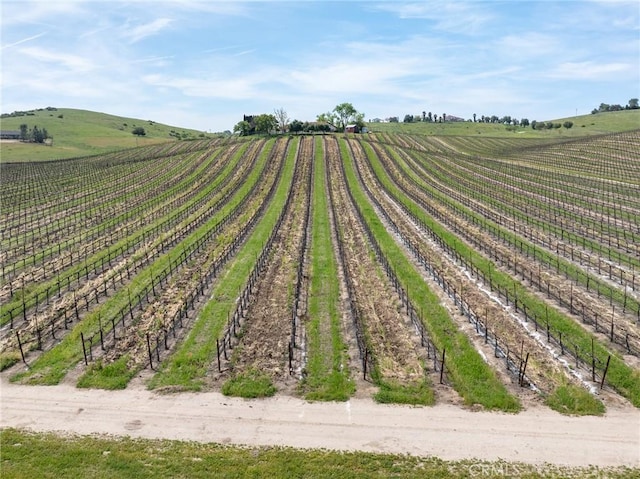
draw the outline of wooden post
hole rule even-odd
[[[153,370],[154,370],[153,365],[153,358],[152,354],[150,340],[150,336],[148,332],[146,335],[147,347],[150,364],[150,368]]]
[[[607,360],[605,368],[601,382],[600,389],[602,389],[604,384],[605,379],[608,369],[610,361],[611,356],[609,355]]]
[[[440,384],[443,384],[443,379],[445,364],[445,354],[446,350],[443,348],[441,363],[440,378]]]
[[[16,331],[16,335],[20,351],[22,360],[25,365],[27,365],[23,349],[22,343],[20,338],[19,331]]]
[[[526,357],[522,366],[519,376],[519,383],[521,387],[524,385],[524,381],[526,369],[528,362],[529,357],[529,353],[527,353]]]
[[[219,339],[216,339],[217,354],[218,370],[220,372],[221,372],[221,368],[220,353],[220,348]]]
[[[595,372],[595,363],[596,361],[594,353],[594,339],[592,336],[591,341],[591,346],[592,366],[592,379],[594,383],[596,381]]]

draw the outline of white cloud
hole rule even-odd
[[[436,29],[461,34],[474,34],[481,31],[494,19],[494,15],[488,12],[482,2],[449,1],[445,2],[431,0],[431,1],[407,3],[408,2],[386,3],[375,7],[381,10],[391,12],[403,19],[423,19],[433,22]]]
[[[556,54],[564,48],[561,41],[557,36],[538,32],[522,32],[520,33],[507,35],[497,40],[496,45],[500,50],[501,54],[524,59],[532,57],[538,57]]]
[[[47,32],[43,32],[38,34],[37,34],[14,42],[9,44],[3,45],[0,49],[1,50],[19,45],[20,44],[35,40],[45,35],[46,35]]]
[[[163,88],[178,90],[183,94],[190,97],[213,98],[242,100],[256,98],[265,93],[260,93],[258,86],[261,80],[250,77],[238,76],[233,77],[231,76],[224,79],[214,78],[201,78],[154,74],[142,76],[142,81],[148,85]]]
[[[39,47],[24,47],[19,49],[20,53],[41,62],[51,63],[64,66],[73,72],[84,72],[95,68],[95,66],[92,62],[81,56],[49,50]]]
[[[585,61],[581,62],[568,62],[560,64],[546,75],[549,78],[558,79],[581,80],[600,80],[611,79],[621,74],[634,72],[637,78],[638,72],[632,64],[618,62],[610,63],[599,63],[592,61]]]
[[[166,28],[172,21],[172,19],[166,18],[159,18],[151,22],[134,27],[125,27],[123,37],[128,39],[130,43],[135,43],[147,37],[158,34],[158,33]]]

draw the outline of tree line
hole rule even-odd
[[[595,114],[603,112],[614,111],[631,110],[640,108],[638,98],[631,98],[628,102],[624,107],[618,104],[611,104],[601,103],[599,107],[592,110],[591,113]]]
[[[338,105],[331,111],[317,115],[316,122],[301,121],[296,119],[290,121],[287,112],[282,108],[276,109],[273,114],[244,115],[243,120],[235,125],[233,131],[241,136],[246,136],[258,133],[269,134],[276,132],[284,133],[288,131],[292,133],[303,132],[317,132],[344,131],[347,125],[354,124],[360,128],[364,127],[364,113],[360,112],[350,103],[345,102]]]
[[[44,143],[46,139],[51,138],[47,132],[46,128],[38,128],[36,124],[30,129],[27,124],[20,124],[20,141],[39,143]]]

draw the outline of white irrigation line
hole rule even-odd
[[[465,274],[470,281],[477,286],[480,291],[484,293],[497,304],[514,319],[526,330],[530,337],[534,338],[543,348],[550,352],[553,358],[559,362],[568,370],[570,374],[577,378],[592,394],[597,395],[597,388],[591,384],[591,381],[585,379],[581,373],[571,366],[569,362],[558,353],[557,349],[553,347],[550,343],[546,342],[540,333],[530,329],[528,322],[523,320],[520,316],[514,313],[512,308],[504,303],[499,296],[497,296],[491,291],[485,288],[483,283],[472,277],[470,272],[445,253],[440,256],[444,257],[464,274]],[[423,233],[410,217],[408,219],[417,229],[422,237],[435,249],[440,250],[439,246],[427,235]],[[530,380],[530,386],[532,390],[539,392],[541,391]],[[488,362],[486,357],[477,347],[476,349],[487,363]]]
[[[487,289],[482,282],[472,277],[469,271],[456,264],[457,267],[484,293],[497,304],[524,328],[528,335],[534,339],[544,348],[551,353],[552,357],[559,362],[575,377],[593,394],[597,395],[598,391],[596,387],[588,380],[565,359],[551,343],[547,342],[542,334],[538,331],[532,330],[528,322],[524,320],[521,316],[513,312],[513,308],[509,305],[506,305],[499,296],[495,295],[492,291]]]

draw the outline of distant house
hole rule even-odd
[[[345,133],[360,133],[360,129],[358,125],[354,124],[350,124],[345,127]]]
[[[21,138],[21,132],[18,130],[1,130],[0,133],[0,139],[11,140],[20,140]]]

